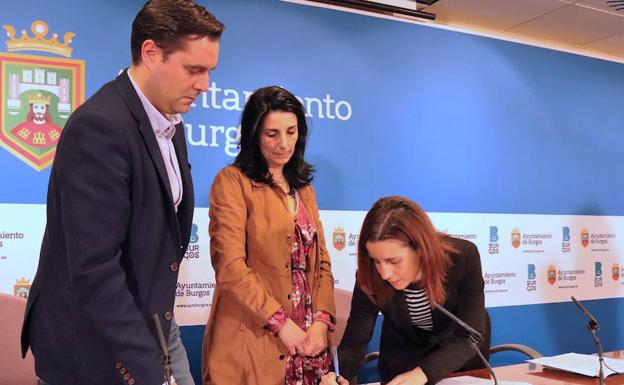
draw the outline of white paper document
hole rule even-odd
[[[452,377],[446,378],[437,383],[437,385],[493,385],[495,380],[491,379],[486,379],[477,377],[469,376],[458,376],[456,377]],[[499,380],[498,383],[500,385],[532,385],[526,382],[508,381],[503,381]]]
[[[566,353],[560,355],[527,360],[529,362],[539,364],[551,368],[580,374],[591,377],[599,377],[599,363],[598,356],[585,354],[573,353]],[[605,364],[603,369],[605,377],[618,373],[624,373],[624,360],[604,357]]]
[[[436,385],[493,385],[494,383],[493,379],[486,379],[477,377],[469,376],[459,376],[455,377],[446,378],[437,383]],[[506,381],[502,381],[498,380],[499,385],[532,385],[526,382]],[[364,384],[361,385],[380,385],[380,382]]]

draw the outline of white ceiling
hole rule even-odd
[[[433,24],[475,32],[543,46],[551,47],[616,61],[624,62],[624,10],[618,11],[608,6],[607,0],[438,0],[435,4],[428,6],[419,3],[418,10],[433,13],[437,16]],[[378,3],[389,4],[414,9],[416,4],[414,0],[373,0]]]
[[[606,0],[439,0],[430,7],[419,2],[417,9],[437,15],[435,21],[406,17],[395,14],[385,14],[380,17],[407,19],[411,22],[421,23],[545,47],[551,48],[624,63],[624,10],[618,11],[609,7]],[[416,0],[367,0],[372,2],[412,9],[416,9]],[[346,8],[323,4],[324,0],[283,0],[316,6],[342,9]]]

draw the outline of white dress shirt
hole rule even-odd
[[[142,103],[156,137],[165,166],[169,182],[171,192],[176,211],[182,199],[183,191],[180,169],[172,139],[176,131],[175,125],[179,124],[182,120],[180,114],[169,115],[161,113],[147,98],[135,82],[129,71],[128,73],[130,80]]]

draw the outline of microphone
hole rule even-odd
[[[584,305],[573,296],[571,296],[571,298],[575,304],[576,304],[589,320],[589,324],[593,329],[598,330],[599,326],[598,322],[593,316],[585,307]]]
[[[574,302],[585,315],[589,319],[587,328],[592,336],[595,344],[598,356],[599,362],[599,385],[605,385],[605,380],[603,368],[604,363],[602,346],[600,340],[598,336],[599,324],[595,317],[591,313],[573,296],[571,296],[572,301]]]
[[[448,310],[442,306],[436,303],[435,308],[443,313],[452,320],[459,325],[470,334],[476,337],[478,343],[482,342],[483,338],[481,333],[470,326]]]
[[[167,385],[171,385],[171,378],[170,357],[167,344],[165,340],[164,333],[160,321],[158,314],[153,314],[153,318],[159,341],[163,354],[162,364],[163,366],[165,380]]]
[[[468,332],[467,341],[470,347],[475,350],[478,356],[488,369],[494,381],[494,385],[498,385],[498,381],[496,376],[492,368],[481,352],[478,345],[483,341],[483,337],[481,333],[470,326],[463,321],[458,317],[442,306],[437,303],[434,303],[434,307],[456,323],[466,331]]]

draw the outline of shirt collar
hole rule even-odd
[[[176,131],[175,126],[180,123],[182,119],[180,114],[163,114],[159,111],[156,108],[143,93],[139,86],[135,82],[129,71],[127,71],[130,80],[145,110],[153,130],[156,136],[165,138],[169,140],[173,137]]]

